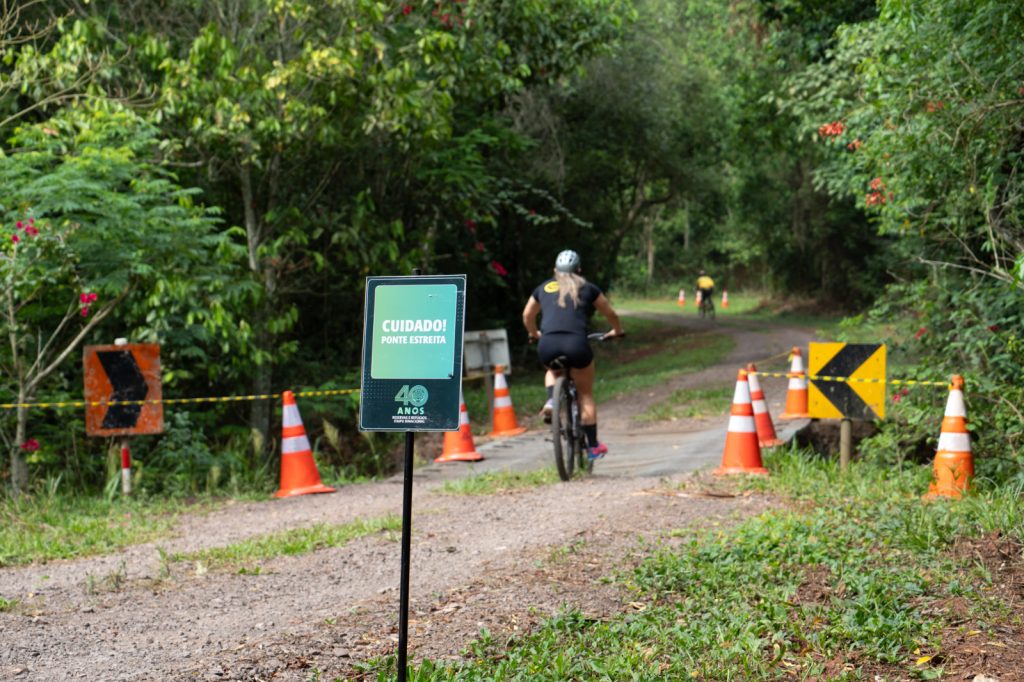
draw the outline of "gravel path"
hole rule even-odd
[[[19,602],[12,611],[0,613],[0,680],[265,680],[358,679],[353,663],[396,650],[400,548],[392,532],[365,537],[341,547],[266,561],[254,575],[207,569],[163,557],[314,523],[337,524],[401,513],[401,480],[343,487],[337,493],[263,502],[230,504],[208,514],[183,517],[174,537],[107,556],[0,570],[0,596]],[[772,501],[755,496],[718,496],[686,474],[657,477],[638,476],[620,468],[589,479],[482,497],[452,496],[440,491],[440,480],[418,480],[415,488],[409,652],[415,657],[455,658],[484,626],[496,637],[525,632],[545,616],[570,604],[597,618],[620,612],[626,595],[596,578],[627,569],[643,552],[643,544],[665,539],[669,530],[730,521],[765,509]],[[812,338],[808,330],[721,323],[717,328],[736,337],[736,349],[724,364],[678,378],[641,395],[620,396],[601,404],[602,430],[611,435],[650,432],[635,448],[653,447],[688,430],[722,429],[722,424],[684,421],[646,426],[631,419],[676,389],[725,382],[747,361],[779,362],[777,355]],[[644,453],[621,448],[613,453],[622,460]]]

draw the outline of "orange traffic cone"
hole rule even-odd
[[[441,455],[434,459],[434,462],[467,461],[479,461],[485,458],[476,451],[472,436],[467,408],[460,388],[460,410],[459,431],[445,432],[443,448]]]
[[[282,395],[283,401],[283,418],[281,460],[280,488],[275,497],[285,497],[316,493],[328,493],[336,490],[322,484],[296,403],[293,392],[285,390]]]
[[[740,369],[733,400],[722,464],[718,469],[714,470],[714,475],[723,475],[744,473],[766,475],[767,471],[762,464],[752,404],[747,371]]]
[[[723,288],[721,306],[723,308],[728,308],[729,306],[727,290]]]
[[[751,362],[747,368],[754,417],[760,448],[771,447],[783,444],[782,440],[777,437],[768,407],[756,373],[756,366]]]
[[[507,383],[505,378],[503,365],[496,365],[495,370],[494,388],[491,436],[499,436],[503,437],[514,436],[524,433],[527,429],[518,426]]]
[[[967,491],[974,473],[970,439],[966,426],[966,411],[963,393],[964,382],[961,375],[953,375],[951,382],[934,463],[934,480],[924,498],[948,497],[958,499]]]
[[[685,290],[680,288],[677,303],[680,306],[685,306]]]
[[[791,419],[806,418],[810,416],[808,412],[808,385],[800,349],[794,347],[790,353],[791,366],[785,411],[780,415],[780,419]]]
[[[695,298],[695,307],[700,308],[702,297],[701,290],[697,288]]]

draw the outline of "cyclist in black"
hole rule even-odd
[[[595,370],[592,350],[587,339],[587,320],[594,309],[600,311],[613,328],[604,338],[624,335],[619,318],[600,289],[580,276],[580,259],[576,251],[566,250],[558,254],[554,270],[554,276],[537,287],[524,308],[523,321],[531,339],[538,341],[538,355],[546,367],[557,357],[566,355],[578,392],[582,422],[591,458],[602,457],[607,451],[607,447],[597,439],[597,413],[593,393]],[[544,408],[545,420],[551,413],[555,374],[549,369],[544,379],[548,398]],[[537,325],[537,314],[541,315],[540,330]]]

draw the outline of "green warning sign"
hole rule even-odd
[[[367,277],[365,306],[360,428],[369,431],[445,431],[458,429],[459,420],[466,277],[459,276]]]

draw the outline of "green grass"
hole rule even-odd
[[[662,298],[654,298],[629,296],[617,297],[612,301],[617,310],[673,314],[696,318],[698,317],[698,310],[695,304],[695,291],[691,288],[686,291],[686,306],[679,306],[677,302],[678,290]],[[761,294],[743,292],[729,293],[729,308],[721,308],[721,293],[719,289],[714,296],[716,319],[720,317],[724,319],[749,314],[757,309],[763,298]]]
[[[686,418],[698,418],[710,416],[721,416],[729,413],[734,387],[722,387],[718,388],[686,389],[675,391],[663,402],[651,407],[638,418],[642,421],[659,421]]]
[[[940,629],[962,616],[947,614],[937,604],[955,595],[970,603],[970,626],[996,639],[999,625],[1021,626],[1021,616],[984,596],[993,579],[986,571],[954,563],[947,552],[954,538],[998,531],[1024,540],[1022,488],[982,489],[960,502],[921,503],[929,478],[928,467],[892,468],[857,461],[844,476],[835,463],[797,450],[768,453],[764,459],[773,476],[739,481],[736,485],[772,492],[794,502],[727,528],[689,529],[681,546],[656,548],[636,570],[616,578],[626,592],[621,615],[600,621],[571,610],[549,619],[534,633],[497,643],[485,630],[460,662],[425,661],[413,670],[409,680],[637,680],[872,679],[881,672],[885,679],[935,679],[942,675]],[[394,658],[370,662],[379,679],[394,679]],[[844,670],[828,663],[836,660],[850,663]]]
[[[164,537],[171,533],[178,513],[208,510],[212,504],[197,506],[174,500],[94,499],[55,494],[0,499],[0,567],[61,559],[68,559],[114,552],[124,547]]]
[[[330,547],[338,547],[358,538],[383,532],[391,533],[401,530],[401,519],[393,514],[382,518],[355,521],[340,525],[315,524],[309,527],[288,530],[252,538],[234,544],[174,555],[175,561],[192,561],[211,568],[233,568],[240,567],[247,572],[251,570],[245,565],[284,556],[299,555]]]
[[[554,468],[546,467],[541,469],[520,472],[504,471],[473,475],[457,480],[447,481],[439,488],[439,492],[457,495],[490,495],[518,489],[531,488],[558,483],[560,480]]]
[[[5,612],[12,610],[17,603],[17,600],[10,600],[0,597],[0,613]]]

